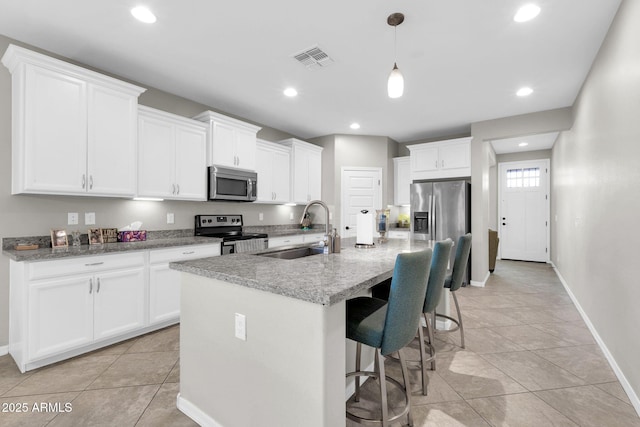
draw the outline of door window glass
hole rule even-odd
[[[529,168],[509,169],[507,170],[506,179],[507,188],[540,187],[540,167],[535,168]]]

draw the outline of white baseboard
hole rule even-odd
[[[486,283],[488,280],[490,276],[490,272],[488,270],[485,277],[482,281],[475,281],[471,280],[470,283],[471,286],[476,287],[485,287]]]
[[[0,356],[3,356],[7,354],[9,349],[8,345],[4,346],[0,346]]]
[[[640,399],[629,383],[616,361],[599,335],[596,329],[572,292],[567,283],[553,262],[549,261],[570,298],[599,346],[617,377],[638,415],[640,415]]]
[[[201,426],[206,427],[224,427],[196,406],[189,401],[185,399],[178,393],[176,400],[177,408],[195,422]]]

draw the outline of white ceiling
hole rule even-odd
[[[551,132],[553,133],[548,133],[501,139],[497,140],[492,140],[491,143],[496,154],[541,150],[551,149],[559,135],[559,132]],[[519,145],[524,143],[528,144],[524,146]]]
[[[89,1],[85,0],[0,0],[0,33],[131,80],[197,101],[217,109],[305,138],[337,133],[383,135],[404,142],[468,132],[473,122],[568,106],[572,105],[621,0],[534,0],[543,10],[536,20],[518,25],[512,18],[517,8],[526,1],[502,0],[391,1],[381,0],[327,0],[315,3],[296,0],[253,1],[224,1],[202,0],[175,1],[145,0],[159,19],[154,25],[142,24],[132,18],[129,11],[138,0]],[[398,99],[388,99],[385,82],[394,62],[393,28],[385,24],[388,14],[401,11],[407,18],[397,30],[397,62],[405,78],[405,95]],[[310,71],[292,59],[292,54],[317,44],[336,61],[325,69]],[[528,98],[516,98],[515,91],[526,84],[536,91]],[[287,98],[281,93],[286,86],[295,86],[299,92],[298,98]],[[354,120],[362,125],[356,132],[348,128]]]

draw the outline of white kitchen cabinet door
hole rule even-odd
[[[252,170],[256,170],[256,138],[257,132],[262,128],[212,111],[206,111],[194,117],[194,119],[209,124],[209,139],[207,143],[207,166],[216,165]]]
[[[414,172],[435,171],[439,168],[439,152],[437,147],[422,147],[411,152],[411,167]]]
[[[235,134],[235,145],[236,163],[235,167],[251,170],[255,170],[256,166],[256,132],[248,131],[241,129],[236,129]]]
[[[149,313],[150,325],[168,320],[180,318],[180,288],[181,272],[170,269],[168,264],[160,264],[158,265],[152,265],[149,272],[150,286],[150,298]]]
[[[88,193],[98,195],[134,196],[136,192],[137,150],[137,96],[106,87],[89,84],[88,99]]]
[[[86,192],[86,150],[87,112],[86,108],[87,84],[82,80],[38,67],[27,65],[25,83],[20,85],[21,80],[14,80],[12,94],[13,109],[14,155],[18,154],[14,159],[18,159],[19,164],[13,164],[13,194],[21,193],[82,194]],[[24,115],[23,124],[18,124],[20,112]],[[20,104],[21,91],[24,95],[24,100]]]
[[[470,148],[468,144],[453,144],[440,147],[439,149],[440,169],[449,169],[466,168],[470,167]]]
[[[257,201],[265,203],[285,203],[289,202],[290,196],[290,150],[278,144],[271,143],[266,141],[258,141],[256,149],[257,156],[256,169],[258,176],[258,188]]]
[[[318,146],[294,139],[280,141],[281,144],[291,147],[291,179],[292,191],[291,191],[293,202],[304,204],[312,200],[321,198],[322,148]]]
[[[176,193],[173,199],[203,201],[207,199],[207,177],[206,154],[207,133],[205,128],[189,126],[177,126],[175,132],[175,171]]]
[[[117,335],[143,327],[145,322],[145,292],[144,269],[140,268],[101,273],[95,276],[94,317],[94,339],[97,340]]]
[[[411,176],[410,157],[400,157],[394,159],[394,205],[398,206],[410,204],[410,194]]]
[[[237,167],[236,154],[235,133],[235,129],[233,126],[223,123],[215,122],[213,125],[213,143],[211,147],[211,164],[233,167]]]
[[[138,195],[142,197],[150,197],[167,198],[172,196],[175,191],[175,163],[174,154],[175,150],[174,133],[174,128],[172,124],[159,118],[147,116],[141,110],[139,120],[139,137],[138,142],[139,146],[138,179]]]
[[[284,246],[295,245],[304,243],[304,235],[289,235],[286,236],[269,237],[268,242],[268,248],[274,248]]]
[[[91,343],[93,339],[93,295],[95,291],[92,276],[84,275],[67,279],[63,279],[40,282],[29,285],[28,308],[28,359],[33,360]]]

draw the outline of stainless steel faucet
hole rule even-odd
[[[305,207],[300,220],[301,225],[308,211],[311,206],[317,204],[323,207],[325,211],[325,244],[328,248],[329,253],[333,253],[333,247],[332,236],[330,230],[330,218],[329,220],[330,215],[328,206],[323,201],[319,200],[311,200]]]

